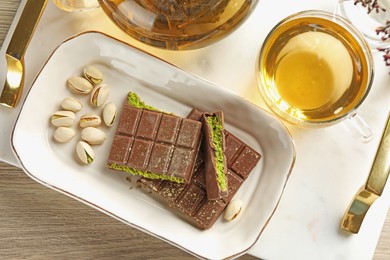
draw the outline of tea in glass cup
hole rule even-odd
[[[363,36],[345,19],[333,14],[321,11],[305,11],[290,16],[278,23],[267,36],[260,51],[256,70],[260,91],[266,103],[273,112],[283,119],[291,123],[302,126],[328,126],[356,114],[356,109],[363,101],[369,92],[373,78],[373,62],[370,49]]]

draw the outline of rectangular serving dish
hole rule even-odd
[[[228,91],[131,46],[98,32],[87,32],[67,40],[56,49],[40,72],[25,99],[12,133],[12,144],[14,151],[24,170],[29,176],[40,183],[89,205],[123,222],[164,240],[200,258],[218,259],[235,257],[245,253],[256,243],[270,220],[276,209],[295,162],[295,149],[290,134],[280,121],[267,112]],[[97,67],[105,74],[104,83],[109,85],[111,90],[109,99],[120,109],[129,91],[136,92],[146,103],[181,116],[186,116],[193,107],[206,111],[214,111],[220,109],[224,110],[227,129],[263,155],[262,159],[236,195],[243,201],[244,208],[240,218],[232,222],[224,222],[221,217],[210,230],[202,231],[197,229],[176,216],[167,208],[139,190],[136,183],[126,181],[126,175],[114,173],[106,168],[106,161],[116,126],[101,129],[107,133],[107,141],[102,145],[94,147],[96,158],[93,164],[86,166],[79,164],[75,157],[75,144],[80,138],[79,132],[69,143],[60,144],[53,141],[52,136],[54,129],[49,122],[49,118],[55,111],[60,110],[59,103],[67,96],[76,96],[66,87],[66,82],[69,77],[81,74],[83,67],[90,64]],[[101,111],[88,105],[88,97],[75,95],[85,104],[84,108],[77,116],[90,112],[100,113]]]

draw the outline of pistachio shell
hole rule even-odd
[[[76,76],[74,76],[68,79],[68,85],[71,90],[77,93],[82,94],[86,94],[90,93],[93,88],[92,84],[86,79],[82,77]]]
[[[70,141],[75,135],[75,133],[74,129],[67,127],[59,127],[54,131],[53,136],[53,137],[57,142],[64,143]]]
[[[57,111],[51,116],[50,120],[52,125],[59,127],[66,127],[71,126],[74,124],[75,120],[75,113],[71,111]]]
[[[67,97],[61,102],[61,106],[63,109],[71,111],[76,112],[80,111],[83,107],[82,103],[78,100],[72,97]]]
[[[76,151],[77,155],[81,162],[85,164],[89,164],[92,163],[95,157],[95,154],[93,150],[89,144],[83,141],[79,141],[76,146]]]
[[[81,132],[81,139],[92,145],[96,145],[101,144],[106,140],[106,134],[101,130],[97,128],[93,127],[85,127]]]
[[[79,122],[80,127],[84,128],[87,127],[95,127],[100,125],[101,123],[101,118],[97,115],[93,113],[88,113],[81,116]]]
[[[242,209],[242,201],[238,199],[235,199],[231,200],[226,208],[224,213],[224,217],[227,221],[231,221],[235,219],[240,213]]]
[[[91,83],[96,85],[99,84],[103,81],[103,73],[95,67],[91,65],[89,65],[84,68],[84,74],[85,78],[91,82]]]
[[[108,126],[112,126],[115,121],[117,113],[117,110],[115,104],[111,102],[110,102],[106,104],[103,109],[103,119],[104,123]]]
[[[99,107],[103,105],[107,100],[109,95],[109,89],[108,85],[104,84],[101,85],[94,88],[91,95],[90,102],[93,105],[91,106]]]

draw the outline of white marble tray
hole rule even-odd
[[[371,126],[374,134],[373,140],[366,145],[353,140],[339,125],[323,129],[303,129],[287,125],[296,143],[297,159],[293,172],[278,209],[264,234],[250,253],[264,259],[371,259],[377,243],[390,202],[390,193],[388,184],[383,195],[372,207],[358,235],[347,235],[339,231],[339,222],[347,206],[357,190],[366,180],[381,136],[390,106],[389,98],[390,84],[389,68],[385,67],[380,53],[374,54],[376,73],[373,87],[364,104],[360,107],[359,112]],[[62,12],[49,2],[26,55],[26,90],[31,85],[35,77],[52,51],[64,40],[80,32],[88,30],[100,30],[143,49],[182,68],[228,89],[252,102],[265,107],[257,88],[254,70],[257,53],[268,31],[281,19],[294,12],[309,9],[333,10],[336,1],[312,0],[295,1],[293,5],[286,0],[260,0],[258,7],[247,21],[234,33],[216,44],[199,50],[178,52],[164,51],[148,47],[135,41],[115,27],[100,10],[84,13],[71,14]],[[0,116],[2,124],[0,131],[0,159],[15,165],[19,165],[10,146],[10,134],[20,107],[12,110],[0,106]],[[0,87],[5,80],[5,65],[4,54],[17,20],[25,3],[23,0],[0,53]]]
[[[80,201],[132,226],[166,241],[203,259],[225,259],[244,254],[254,245],[271,219],[285,188],[295,161],[294,144],[285,126],[274,116],[224,88],[216,86],[144,52],[97,32],[86,32],[61,44],[47,62],[28,93],[16,122],[12,135],[12,145],[25,173],[38,182],[48,187]],[[80,139],[76,137],[65,144],[53,141],[53,129],[46,123],[65,96],[74,96],[84,104],[83,109],[77,115],[88,113],[101,113],[101,110],[88,106],[88,97],[71,93],[65,84],[71,75],[79,75],[86,64],[93,64],[104,74],[104,83],[110,86],[109,101],[121,108],[129,92],[136,92],[143,101],[160,109],[185,117],[193,107],[206,111],[215,111],[221,108],[224,112],[225,128],[261,154],[261,159],[235,196],[241,199],[244,207],[239,219],[228,223],[220,217],[209,230],[200,230],[190,225],[173,214],[169,207],[165,207],[137,188],[137,181],[132,181],[134,188],[129,190],[129,182],[106,168],[106,164],[119,119],[111,128],[100,127],[106,134],[107,140],[99,146],[94,146],[95,160],[87,167],[80,165],[73,155],[77,143]],[[50,98],[42,102],[42,96],[50,92]],[[80,136],[80,132],[76,130],[76,136]]]

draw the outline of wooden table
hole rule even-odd
[[[193,259],[195,258],[169,244],[128,226],[97,211],[81,203],[49,189],[37,183],[24,174],[22,170],[0,161],[0,259],[20,258],[47,259],[100,259],[104,258],[149,259]],[[3,0],[0,6],[0,47],[3,41],[21,0]],[[390,214],[388,214],[374,257],[375,260],[381,260],[390,259]],[[248,254],[239,259],[256,259]]]

